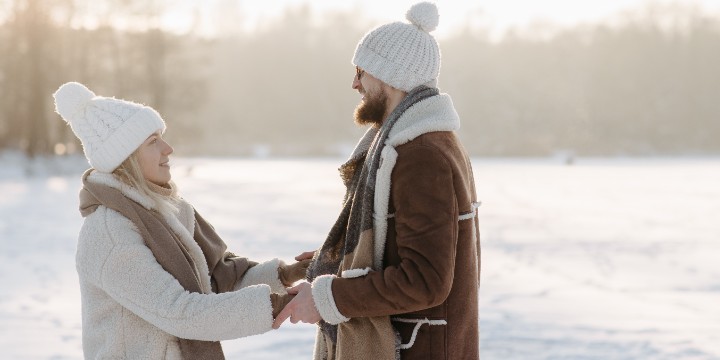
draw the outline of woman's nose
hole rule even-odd
[[[164,141],[165,145],[164,153],[167,155],[169,155],[173,153],[174,151],[173,147],[168,143]]]

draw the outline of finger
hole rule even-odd
[[[291,315],[290,320],[292,324],[297,324],[299,320],[300,319],[298,319],[293,315]]]
[[[290,308],[290,306],[286,306],[278,315],[272,325],[273,329],[278,329],[286,319],[292,315],[292,310],[288,308]]]
[[[314,255],[314,251],[310,251],[308,252],[304,252],[297,256],[295,258],[296,261],[299,261],[307,259],[312,259]]]
[[[288,294],[292,295],[296,295],[299,293],[300,289],[300,285],[297,285],[291,288],[287,288],[286,290]]]

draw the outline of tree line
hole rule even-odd
[[[159,111],[169,124],[168,137],[180,155],[347,155],[363,130],[352,123],[352,112],[361,97],[350,87],[354,69],[350,62],[356,43],[371,26],[346,13],[328,14],[322,26],[312,23],[308,8],[290,8],[281,21],[274,22],[253,33],[236,32],[211,38],[169,32],[157,24],[162,6],[149,11],[136,0],[108,1],[107,17],[131,14],[143,30],[124,30],[102,22],[94,28],[75,26],[74,0],[14,0],[5,8],[7,15],[0,24],[0,149],[20,150],[31,156],[79,151],[79,144],[54,111],[51,94],[63,81],[81,81],[100,94],[146,103]],[[582,156],[720,154],[720,101],[720,20],[686,7],[676,7],[633,12],[614,25],[588,25],[554,31],[551,36],[538,38],[532,28],[510,31],[497,41],[486,31],[470,28],[439,40],[443,56],[439,87],[451,95],[462,120],[460,134],[471,154],[478,156],[544,156],[566,150]]]

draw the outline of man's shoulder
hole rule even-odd
[[[454,172],[464,173],[470,171],[469,158],[468,154],[455,132],[449,131],[440,131],[436,132],[429,132],[421,135],[409,142],[397,147],[397,164],[409,162],[415,164],[440,164],[448,170]]]
[[[397,151],[399,155],[405,153],[414,152],[420,149],[434,150],[441,153],[446,154],[454,153],[463,151],[459,140],[454,131],[437,131],[422,134],[410,141],[397,147]]]

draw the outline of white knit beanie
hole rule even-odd
[[[439,47],[435,39],[429,33],[436,29],[439,21],[438,9],[434,3],[422,2],[412,6],[405,15],[410,23],[396,22],[380,26],[368,32],[358,44],[352,62],[376,78],[395,88],[408,92],[419,85],[436,86],[440,67],[441,57]]]
[[[159,130],[165,132],[165,123],[158,113],[152,108],[132,102],[111,98],[97,96],[85,86],[76,82],[69,82],[61,86],[54,94],[56,111],[71,127],[74,133],[81,141],[85,155],[91,166],[99,172],[110,173],[114,170],[138,148],[149,136]]]

